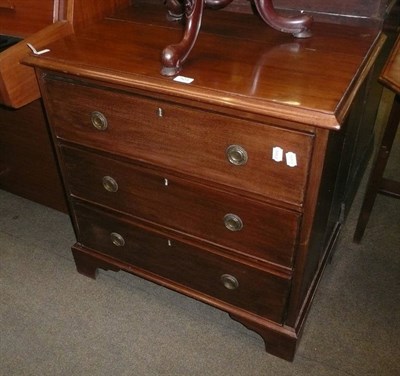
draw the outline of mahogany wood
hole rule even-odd
[[[168,45],[162,52],[162,65],[161,74],[167,76],[175,76],[180,72],[184,63],[195,44],[199,34],[203,16],[203,10],[206,5],[212,9],[220,9],[230,4],[233,0],[191,0],[187,1],[173,0],[167,0],[166,4],[168,11],[167,19],[176,21],[184,18],[184,33],[181,41],[177,44]],[[286,17],[278,14],[275,10],[271,0],[254,0],[253,3],[263,21],[268,25],[281,32],[290,33],[297,38],[307,38],[311,36],[310,28],[312,23],[312,18],[306,15],[302,15],[295,17]]]
[[[40,94],[33,68],[21,64],[21,61],[30,51],[26,43],[30,43],[38,50],[46,48],[48,44],[73,32],[73,26],[79,27],[93,22],[116,10],[117,7],[129,5],[129,1],[117,0],[88,1],[72,0],[0,0],[0,34],[18,36],[24,40],[7,49],[0,54],[0,132],[1,136],[0,143],[1,156],[0,161],[1,170],[0,187],[40,203],[67,212],[65,200],[46,126],[42,108],[38,101]],[[22,109],[19,111],[12,111],[8,107]]]
[[[281,323],[283,316],[283,312],[289,287],[289,280],[255,268],[251,268],[243,264],[215,254],[210,254],[204,249],[195,248],[175,239],[148,232],[141,228],[136,227],[121,216],[117,218],[110,214],[90,209],[76,202],[74,206],[79,230],[78,235],[79,243],[107,255],[183,285],[207,295],[209,295],[233,305],[253,312],[261,316]],[[221,281],[223,274],[233,275],[238,281],[238,287],[232,290],[225,287]],[[123,236],[125,242],[124,246],[116,246],[109,235],[114,231]]]
[[[345,1],[341,0],[332,1],[320,0],[274,0],[273,3],[276,9],[280,12],[287,11],[291,13],[297,13],[300,9],[313,16],[317,21],[334,22],[344,24],[349,22],[362,24],[366,21],[370,22],[373,21],[378,23],[382,22],[390,11],[390,9],[397,0],[349,0]],[[229,6],[229,10],[233,11],[246,13],[250,12],[248,0],[236,0]]]
[[[0,3],[0,34],[11,35],[25,37],[37,32],[54,22],[53,19],[54,4],[58,2],[53,0],[2,0]]]
[[[119,7],[130,5],[130,0],[104,0],[100,1],[51,0],[28,1],[14,0],[12,2],[0,4],[0,34],[5,34],[22,37],[24,40],[0,54],[0,103],[15,108],[19,108],[39,98],[40,94],[35,77],[33,69],[19,63],[30,51],[26,44],[31,43],[38,51],[50,43],[72,33],[73,28],[78,29],[103,18],[114,11]]]
[[[348,189],[341,189],[353,170],[352,159],[343,150],[360,153],[358,133],[363,131],[359,103],[365,102],[370,75],[384,40],[375,26],[349,26],[315,23],[313,38],[299,41],[268,28],[254,15],[209,12],[195,46],[185,64],[185,75],[195,80],[189,85],[159,75],[159,54],[168,39],[172,43],[181,39],[181,26],[166,21],[165,8],[135,1],[133,5],[50,45],[51,52],[41,57],[30,57],[25,61],[36,68],[72,211],[78,241],[72,248],[79,272],[94,277],[97,268],[128,271],[222,309],[264,338],[267,351],[289,360],[293,358],[312,299],[339,232],[343,218],[342,207]],[[236,209],[244,221],[243,232],[225,232],[219,220],[229,207]],[[240,166],[229,164],[225,153],[230,144],[239,144],[248,151],[247,163]],[[104,176],[114,177],[119,186],[116,192],[105,191],[101,181]],[[285,153],[282,162],[272,160],[273,147],[281,147]],[[291,151],[296,153],[297,166],[289,167],[285,154]],[[101,116],[97,113],[93,124],[93,111],[102,112],[108,125],[101,131]],[[219,279],[225,274],[226,286],[238,288],[226,289]],[[271,225],[264,231],[266,221]]]
[[[45,45],[65,36],[71,33],[72,29],[70,24],[65,22],[58,22],[48,26],[34,34],[27,37],[20,42],[4,51],[0,55],[0,103],[12,108],[19,108],[41,97],[34,71],[32,68],[22,64],[20,62],[30,51],[26,44],[30,43],[38,50],[42,49]]]
[[[98,258],[96,259],[87,253],[80,251],[80,246],[76,245],[72,247],[72,253],[75,261],[76,267],[78,272],[92,279],[96,279],[98,272],[99,267],[104,270],[111,270],[117,272],[121,270],[120,267],[116,266],[112,261],[108,262],[102,259]]]
[[[286,329],[285,336],[282,335],[282,332],[272,330],[267,326],[263,323],[253,318],[239,317],[234,314],[230,314],[231,318],[241,323],[249,329],[254,331],[260,335],[263,338],[266,351],[271,354],[286,360],[289,361],[293,361],[296,352],[297,342],[298,337],[295,332]]]
[[[336,1],[312,0],[274,0],[275,6],[279,8],[294,9],[301,9],[306,11],[310,11],[328,13],[340,15],[350,15],[355,17],[357,16],[383,18],[386,7],[389,2],[388,0],[377,1],[375,0],[358,0]]]
[[[0,53],[0,103],[14,108],[19,108],[39,98],[40,95],[33,69],[19,63],[28,54],[29,50],[26,43],[31,43],[38,51],[45,44],[60,38],[72,32],[71,25],[61,24],[56,23],[61,19],[58,14],[58,9],[60,5],[60,0],[48,0],[30,1],[15,0],[8,2],[4,2],[0,7],[0,34],[15,36],[23,39],[22,41]]]
[[[96,252],[92,249],[81,246],[78,242],[72,246],[72,251],[78,272],[92,278],[96,278],[98,268],[116,271],[123,270],[159,284],[206,303],[211,304],[220,309],[229,312],[231,318],[240,322],[264,338],[266,350],[270,353],[290,361],[294,359],[297,340],[297,334],[291,329],[281,325],[275,325],[272,321],[253,314],[236,306],[229,304],[222,300],[217,300],[208,295],[202,294],[182,284],[178,284],[172,280],[163,278],[148,271],[109,256]]]
[[[297,213],[246,199],[241,195],[231,194],[188,181],[167,173],[146,169],[76,149],[61,147],[64,168],[68,177],[70,193],[74,196],[129,214],[144,221],[150,221],[182,232],[189,233],[204,240],[246,255],[290,267],[293,261],[293,255],[297,239],[297,232],[301,216]],[[233,233],[224,225],[224,216],[232,212],[243,220],[243,229]],[[101,180],[108,175],[118,183],[118,190],[114,192],[106,191]]]
[[[263,124],[251,123],[214,113],[193,110],[173,103],[101,89],[88,87],[84,82],[70,82],[58,79],[54,81],[50,76],[46,78],[48,85],[48,111],[53,120],[54,128],[58,138],[105,151],[112,149],[113,153],[142,160],[154,165],[178,169],[184,172],[236,188],[265,196],[271,196],[301,207],[308,173],[309,159],[312,148],[312,135],[281,129]],[[297,154],[298,166],[295,170],[286,164],[274,162],[271,157],[272,149],[278,145],[285,150],[289,150]],[[229,163],[225,150],[232,144],[239,144],[248,152],[248,163],[238,166]],[[100,111],[107,118],[108,128],[104,131],[99,131],[92,125],[91,116],[92,111]],[[280,189],[285,183],[289,170],[294,183],[284,190]],[[157,114],[158,108],[164,113],[161,117]],[[130,116],[135,107],[135,117]],[[118,111],[115,111],[115,103],[118,103]],[[211,138],[207,137],[211,132],[215,136]],[[251,128],[251,132],[246,131]]]
[[[4,167],[4,173],[0,175],[0,188],[61,211],[67,212],[65,196],[58,171],[53,148],[51,144],[46,122],[43,111],[41,102],[37,100],[18,110],[14,110],[0,105],[0,160]]]
[[[273,31],[252,15],[239,15],[226,12],[217,16],[211,11],[204,20],[203,31],[185,67],[185,76],[196,79],[190,87],[159,76],[159,54],[166,40],[179,40],[182,30],[166,21],[164,9],[144,4],[128,9],[124,16],[127,22],[121,22],[113,18],[107,19],[84,31],[49,46],[52,51],[41,59],[30,57],[24,61],[56,70],[133,87],[156,93],[177,96],[196,101],[200,99],[207,103],[292,121],[334,129],[339,128],[358,89],[359,80],[354,80],[347,86],[354,74],[359,78],[370,56],[375,52],[369,48],[379,39],[379,29],[371,27],[356,29],[350,26],[314,23],[314,38],[293,41],[293,37]],[[104,54],[104,46],[112,46],[113,54]],[[101,44],[92,42],[101,35]],[[306,85],[307,76],[314,85]],[[163,38],[156,37],[162,29]],[[143,57],[149,59],[143,64]]]
[[[116,11],[117,9],[125,7],[129,5],[134,1],[131,0],[64,0],[64,11],[67,19],[73,26],[76,31],[77,31],[89,26],[95,22],[100,20]]]
[[[60,179],[52,146],[50,140],[41,102],[39,89],[33,68],[21,64],[21,61],[30,51],[26,44],[31,43],[39,50],[45,45],[72,32],[72,26],[65,22],[59,22],[58,9],[62,1],[54,0],[44,0],[30,1],[13,0],[0,2],[0,34],[18,36],[23,40],[0,53],[0,164],[3,170],[0,179],[0,188],[59,210],[67,211],[63,188]]]

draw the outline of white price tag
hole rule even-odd
[[[277,146],[273,148],[272,153],[272,159],[277,162],[281,162],[283,159],[283,149]]]
[[[293,167],[297,166],[297,157],[295,153],[291,152],[287,152],[286,155],[286,162],[289,167]]]
[[[187,77],[183,76],[176,76],[173,80],[177,82],[179,82],[189,84],[193,82],[194,80],[194,78]]]

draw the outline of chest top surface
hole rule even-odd
[[[30,56],[25,63],[43,68],[149,91],[255,113],[332,129],[339,128],[361,81],[382,42],[378,28],[357,27],[320,23],[313,24],[313,36],[308,39],[296,39],[292,36],[278,32],[265,25],[256,15],[234,13],[208,10],[203,18],[203,24],[198,40],[180,75],[195,79],[190,84],[178,82],[160,75],[160,55],[165,46],[179,41],[183,31],[182,24],[167,22],[166,9],[161,5],[134,2],[133,6],[127,8],[79,32],[49,45],[50,52],[38,57]]]

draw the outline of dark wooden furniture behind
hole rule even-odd
[[[0,188],[47,206],[66,212],[68,210],[55,156],[49,133],[34,69],[20,62],[30,52],[27,43],[32,44],[38,51],[44,46],[62,37],[72,33],[74,29],[105,16],[102,12],[112,12],[116,7],[127,2],[123,0],[101,0],[102,4],[99,11],[93,4],[98,0],[85,0],[84,5],[79,1],[67,0],[0,0],[0,41],[7,41],[11,37],[21,41],[1,50],[0,55]]]
[[[3,49],[0,53],[0,188],[29,199],[62,211],[67,211],[65,196],[49,134],[39,89],[33,68],[24,65],[19,62],[28,54],[29,49],[25,43],[31,43],[39,49],[43,45],[72,32],[71,25],[58,21],[63,17],[58,15],[59,0],[38,0],[32,1],[20,0],[0,1],[0,38],[5,42],[11,37],[18,42]]]
[[[354,237],[354,241],[358,243],[362,240],[377,194],[384,194],[396,198],[400,198],[400,182],[383,177],[400,121],[400,36],[396,43],[385,67],[380,77],[380,80],[384,86],[393,91],[395,95],[387,124],[384,131],[382,140],[380,143],[378,152],[371,171],[359,217]]]

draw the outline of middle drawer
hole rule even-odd
[[[291,268],[296,242],[298,229],[301,215],[299,213],[241,197],[228,192],[222,191],[154,170],[119,161],[75,148],[62,146],[61,151],[70,193],[74,196],[136,217],[175,230],[240,253]]]

